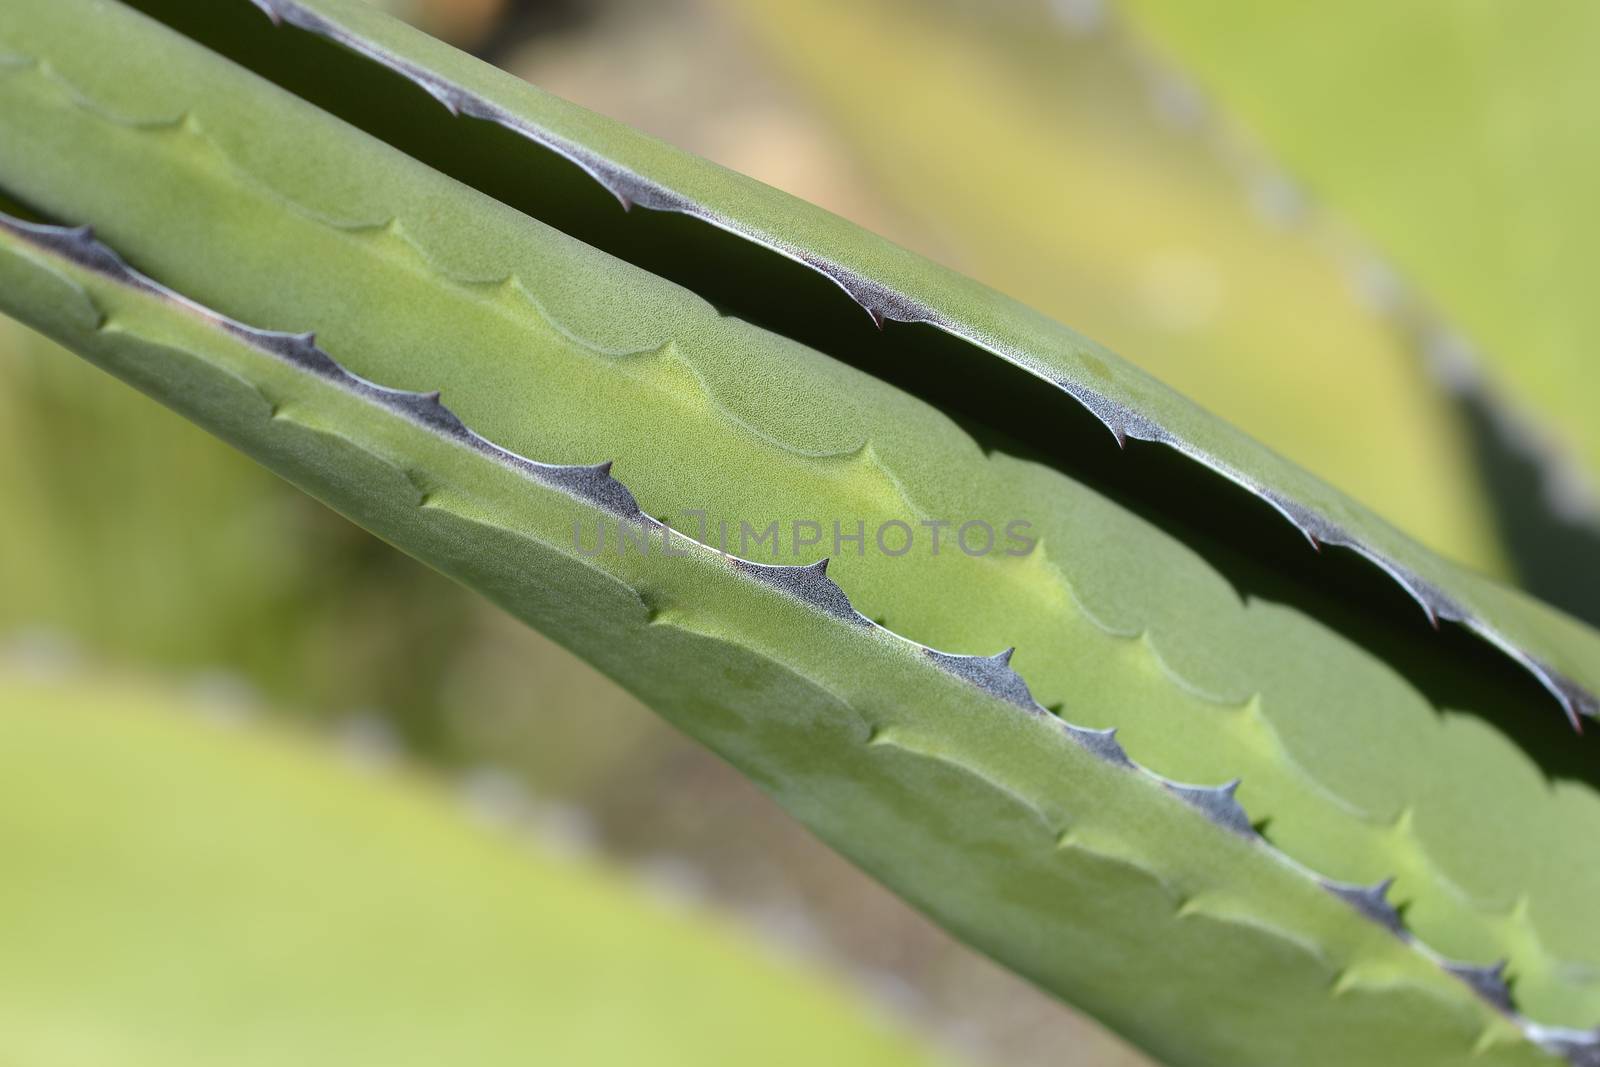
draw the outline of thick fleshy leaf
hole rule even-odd
[[[1004,296],[857,229],[843,220],[566,103],[444,45],[355,0],[138,0],[135,4],[446,172],[587,241],[690,287],[730,312],[760,320],[974,418],[997,422],[1010,438],[1053,454],[1083,449],[1068,427],[1086,411],[1122,444],[1135,440],[1165,446],[1279,513],[1312,544],[1351,548],[1390,576],[1434,620],[1458,622],[1519,662],[1551,692],[1571,718],[1600,713],[1600,639],[1570,620],[1428,552],[1375,514],[1204,411],[1103,347]],[[879,325],[897,323],[880,341],[835,303],[843,293]],[[991,381],[989,390],[969,388],[972,373]],[[608,200],[642,210],[625,218]]]
[[[857,616],[822,570],[747,563],[673,534],[628,507],[631,495],[599,465],[548,465],[499,452],[436,408],[433,394],[395,392],[347,374],[307,337],[243,328],[142,279],[82,232],[9,223],[4,291],[50,312],[39,322],[98,361],[156,393],[363,523],[557,634],[758,780],[823,836],[950,927],[1031,977],[1089,1007],[1174,1063],[1276,1062],[1312,1035],[1335,1061],[1450,1063],[1475,1048],[1486,1063],[1542,1063],[1533,1043],[1589,1039],[1500,1014],[1496,1002],[1456,974],[1462,967],[1351,903],[1346,886],[1318,875],[1259,837],[1237,801],[1237,784],[1189,785],[1138,766],[1112,735],[1059,720],[1035,704],[1005,655],[993,658],[936,653]],[[1438,933],[1495,939],[1493,914],[1455,914],[1444,896],[1416,901],[1446,913]],[[655,551],[586,552],[566,539],[589,527],[660,544]],[[1488,741],[1483,763],[1435,766],[1434,771],[1506,773],[1504,742]],[[1521,958],[1551,1007],[1584,990],[1550,987],[1537,954]],[[1182,1015],[1152,1013],[1147,995],[1158,988]],[[1413,863],[1432,864],[1421,837],[1384,863],[1418,849]],[[1278,1021],[1244,1027],[1266,999]],[[1324,818],[1285,819],[1303,830],[1329,829]],[[1213,1004],[1217,984],[1239,991],[1237,1001]]]

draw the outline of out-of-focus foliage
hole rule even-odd
[[[1333,206],[1370,238],[1480,357],[1491,378],[1540,421],[1546,434],[1587,466],[1575,493],[1591,510],[1600,479],[1600,424],[1594,410],[1600,390],[1600,304],[1593,297],[1600,223],[1593,201],[1600,181],[1600,5],[1574,0],[1527,5],[1486,0],[1358,0],[1339,4],[1189,3],[1184,0],[1127,0],[1140,25],[1192,71],[1238,121],[1261,137],[1316,197]]]
[[[0,325],[0,478],[8,508],[0,539],[0,632],[32,629],[59,630],[107,655],[129,658],[189,673],[232,674],[296,706],[339,709],[378,705],[400,717],[420,742],[438,739],[428,703],[448,660],[467,635],[466,616],[477,608],[453,584],[395,555],[243,458],[216,448],[204,433],[166,415],[151,401],[71,359],[53,345],[6,319]]]
[[[932,1063],[933,1057],[806,973],[756,953],[735,930],[642,896],[609,870],[554,853],[538,840],[477,828],[426,779],[400,771],[376,775],[277,729],[223,726],[224,709],[125,677],[71,678],[0,666],[0,1026],[4,1062],[39,1067],[179,1067],[315,1065],[562,1064],[846,1064],[867,1067]]]
[[[242,458],[212,449],[202,433],[172,420],[152,417],[155,404],[63,357],[60,350],[7,319],[0,323],[0,365],[6,385],[0,393],[0,472],[8,505],[0,557],[0,625],[70,628],[92,642],[119,645],[132,654],[155,661],[190,659],[193,667],[213,662],[256,663],[278,661],[293,629],[309,620],[302,576],[311,564],[298,546],[303,518],[314,511],[262,493],[275,480]],[[186,534],[193,514],[204,509],[205,534]],[[168,516],[160,526],[143,520],[146,514]]]
[[[1481,567],[1499,569],[1499,556],[1462,428],[1400,333],[1360,297],[1327,232],[1298,213],[1290,193],[1233,159],[1196,122],[1178,84],[1165,79],[1113,25],[1077,32],[1032,3],[980,5],[909,0],[718,0],[742,18],[777,63],[824,108],[895,204],[918,219],[889,232],[1105,342],[1218,413],[1377,509],[1436,548]]]

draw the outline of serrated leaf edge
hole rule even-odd
[[[683,214],[772,251],[823,275],[862,307],[880,329],[886,320],[931,326],[1013,364],[1072,397],[1106,426],[1121,446],[1131,439],[1166,445],[1266,502],[1300,531],[1314,548],[1325,545],[1347,548],[1377,566],[1417,602],[1436,629],[1441,620],[1459,624],[1512,659],[1555,698],[1575,731],[1582,732],[1582,717],[1600,718],[1600,696],[1521,647],[1485,618],[1360,539],[1326,515],[1292,501],[1146,416],[1076,383],[1062,380],[986,341],[977,332],[920,301],[814,253],[744,225],[572,141],[523,118],[433,72],[363,38],[293,0],[249,0],[275,25],[287,24],[333,42],[413,82],[453,115],[488,121],[566,158],[617,198],[624,211],[635,207]]]

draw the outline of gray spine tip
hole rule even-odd
[[[565,466],[540,464],[514,457],[540,480],[552,484],[621,518],[634,521],[643,517],[637,501],[629,490],[609,473],[610,464]]]
[[[1583,732],[1582,717],[1600,718],[1600,703],[1595,696],[1544,662],[1532,657],[1524,657],[1524,663],[1530,667],[1539,678],[1542,684],[1556,696],[1570,725],[1579,733]]]
[[[1445,962],[1444,969],[1465,983],[1483,999],[1502,1012],[1510,1015],[1515,1011],[1509,986],[1505,978],[1505,961],[1486,966]]]
[[[1256,839],[1258,835],[1248,815],[1236,799],[1236,792],[1241,780],[1235,779],[1230,782],[1214,787],[1193,786],[1169,781],[1163,783],[1168,790],[1198,810],[1213,823],[1247,838]]]
[[[1407,570],[1385,563],[1359,547],[1356,549],[1384,569],[1422,609],[1433,629],[1439,630],[1441,621],[1461,622],[1466,614],[1457,603],[1436,586]]]
[[[1120,448],[1125,449],[1129,439],[1171,444],[1175,441],[1160,425],[1122,404],[1067,379],[1055,379],[1054,384],[1081,404],[1112,433]]]
[[[1525,1026],[1530,1038],[1538,1045],[1554,1055],[1562,1057],[1572,1067],[1600,1067],[1600,1027],[1590,1030],[1583,1030],[1546,1026],[1530,1023]]]
[[[1116,737],[1117,729],[1095,730],[1075,726],[1069,723],[1063,723],[1068,737],[1095,756],[1110,764],[1127,768],[1134,768],[1134,764]]]
[[[228,320],[218,318],[221,328],[242,340],[285,361],[346,385],[354,384],[357,380],[352,377],[334,360],[315,345],[314,335],[307,333],[291,333],[260,330]]]
[[[450,436],[462,439],[469,439],[473,436],[462,421],[440,401],[440,392],[414,392],[394,390],[381,390],[377,397],[386,405],[424,425]]]
[[[1009,649],[992,656],[953,655],[925,648],[923,653],[943,670],[984,691],[1032,712],[1043,713],[1033,698],[1025,682],[1008,664],[1015,649]]]
[[[1281,514],[1299,531],[1313,549],[1320,553],[1324,545],[1330,544],[1337,545],[1350,543],[1350,539],[1340,527],[1303,505],[1271,490],[1263,489],[1258,491],[1265,501]]]
[[[1323,880],[1324,888],[1350,905],[1363,915],[1382,926],[1398,937],[1404,938],[1408,936],[1399,912],[1388,900],[1388,893],[1394,882],[1393,877],[1371,886],[1362,886]]]
[[[802,601],[833,617],[858,625],[867,623],[865,619],[856,611],[842,588],[826,576],[827,559],[805,565],[770,565],[729,557],[730,564],[737,570]]]
[[[282,18],[274,0],[251,0],[255,7],[262,11],[274,26],[282,26]]]
[[[456,100],[455,91],[452,87],[433,78],[416,75],[411,78],[411,81],[430,95],[454,117],[459,117],[461,113],[460,107]]]

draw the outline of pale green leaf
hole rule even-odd
[[[645,895],[596,862],[563,856],[537,837],[483,825],[433,783],[409,771],[364,769],[283,730],[227,723],[228,710],[130,678],[55,678],[6,664],[0,675],[0,1013],[6,1059],[33,1067],[177,1067],[382,1064],[395,1065],[563,1063],[572,1065],[834,1063],[876,1067],[932,1063],[935,1057],[866,1015],[820,977],[766,956],[733,929]]]
[[[1600,308],[1590,295],[1600,224],[1591,204],[1600,180],[1600,76],[1593,58],[1600,47],[1600,7],[1582,0],[1561,0],[1532,7],[1486,0],[1430,0],[1401,4],[1370,0],[1334,5],[1233,3],[1202,6],[1166,0],[1130,0],[1127,6],[1138,25],[1188,69],[1317,196],[1359,228],[1442,321],[1438,348],[1469,347],[1468,364],[1448,368],[1457,377],[1477,369],[1533,423],[1535,437],[1581,467],[1571,505],[1591,510],[1600,486],[1600,431],[1593,413],[1600,391],[1593,352],[1600,341]]]

